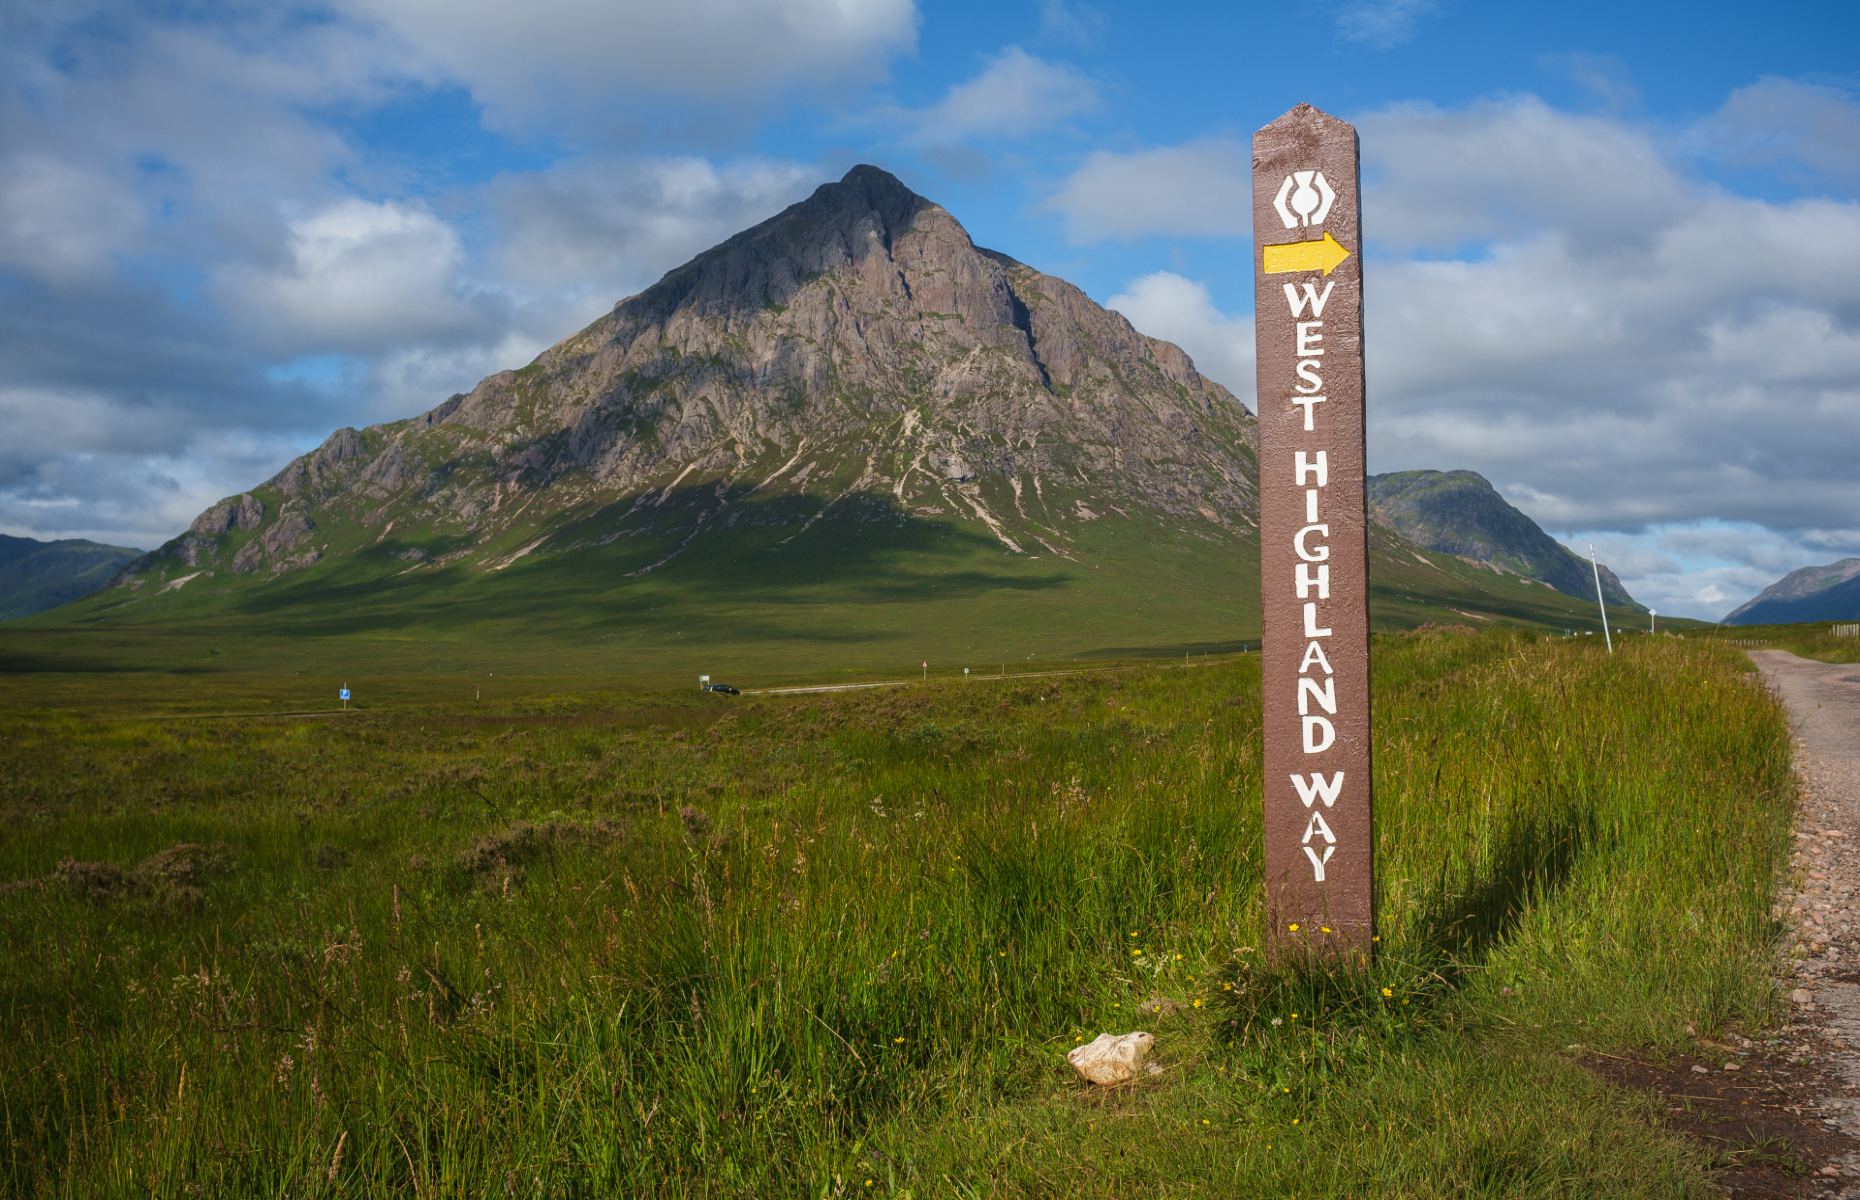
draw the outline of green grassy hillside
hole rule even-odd
[[[120,569],[141,555],[142,551],[76,539],[45,542],[0,534],[0,620],[16,618],[51,609],[104,588]]]
[[[681,514],[667,510],[655,535],[592,545],[569,529],[554,536],[564,550],[541,549],[500,569],[407,560],[409,544],[388,540],[287,575],[190,580],[171,591],[133,596],[120,589],[0,631],[0,672],[148,670],[301,674],[327,677],[434,673],[455,675],[588,673],[646,686],[682,684],[700,672],[751,684],[916,673],[925,659],[941,670],[1043,661],[1161,656],[1238,647],[1259,637],[1256,542],[1209,526],[1177,532],[1157,523],[1106,518],[1082,524],[1073,534],[1072,557],[1011,554],[980,524],[902,514],[886,507],[832,514],[797,533],[788,498],[775,498],[735,526],[692,539],[678,556],[641,575],[676,545]],[[1528,622],[1556,629],[1594,626],[1593,611],[1545,586],[1432,554],[1376,531],[1372,609],[1378,627]]]

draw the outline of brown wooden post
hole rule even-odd
[[[1302,103],[1254,134],[1253,157],[1261,557],[1265,872],[1270,949],[1280,959],[1317,955],[1369,958],[1375,938],[1367,588],[1367,552],[1358,141],[1354,127]]]

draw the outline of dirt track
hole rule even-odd
[[[1821,1098],[1821,1119],[1850,1138],[1860,1138],[1860,665],[1821,664],[1780,651],[1762,650],[1751,655],[1787,707],[1796,739],[1795,766],[1803,788],[1796,829],[1795,889],[1784,903],[1796,935],[1790,975],[1783,983],[1790,991],[1795,1013],[1786,1037],[1801,1040],[1803,1055],[1813,1058],[1831,1080],[1833,1094]],[[1850,1153],[1836,1164],[1840,1177],[1827,1180],[1825,1196],[1860,1197],[1860,1153]]]

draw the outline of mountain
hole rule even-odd
[[[1368,480],[1372,520],[1394,530],[1416,544],[1540,582],[1570,597],[1593,602],[1596,582],[1589,563],[1546,534],[1532,519],[1506,501],[1484,476],[1468,470],[1447,471],[1420,470],[1375,475]],[[1608,604],[1643,613],[1644,607],[1632,599],[1613,572],[1604,566],[1600,570],[1603,594]]]
[[[713,528],[849,515],[880,524],[952,514],[979,521],[1008,552],[1070,555],[1077,529],[1099,517],[1082,495],[1107,509],[1138,508],[1225,531],[1252,525],[1252,418],[1227,390],[1201,377],[1178,347],[1143,336],[1070,285],[975,245],[952,217],[877,168],[859,167],[803,202],[700,256],[518,371],[500,373],[416,419],[360,431],[344,429],[260,487],[208,509],[185,534],[132,568],[124,586],[154,589],[196,572],[227,580],[299,573],[326,557],[384,547],[411,571],[461,562],[496,570],[523,557],[628,543],[633,572],[659,571]]]
[[[697,659],[811,673],[958,655],[984,661],[1161,652],[1258,636],[1254,417],[1174,345],[1148,337],[1068,283],[975,244],[951,215],[879,169],[862,165],[785,211],[705,252],[534,359],[408,420],[337,433],[261,485],[210,507],[184,534],[127,567],[114,587],[63,617],[85,627],[87,654],[107,644],[94,627],[159,631],[111,645],[191,663],[236,644],[241,661],[302,662],[308,671],[351,652],[305,649],[328,637],[418,670],[473,669],[494,661],[551,669],[683,670]],[[1570,606],[1541,588],[1421,551],[1388,530],[1372,535],[1377,620],[1409,625],[1448,614],[1568,624]]]
[[[1819,621],[1848,621],[1860,619],[1860,557],[1842,559],[1831,564],[1804,568],[1791,572],[1727,615],[1722,623],[1734,625],[1780,624]]]
[[[87,595],[106,586],[124,565],[140,556],[143,551],[77,539],[48,541],[0,535],[0,620],[12,619],[50,609]]]

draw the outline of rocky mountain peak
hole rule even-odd
[[[1725,616],[1723,623],[1737,625],[1823,621],[1849,621],[1860,617],[1860,557],[1848,557],[1828,564],[1806,567],[1791,572]]]
[[[615,312],[662,320],[691,307],[708,319],[750,319],[761,309],[784,306],[794,294],[829,271],[850,271],[863,277],[872,266],[868,283],[887,283],[885,266],[894,258],[901,240],[915,235],[916,252],[948,260],[976,250],[965,231],[947,212],[909,189],[893,175],[876,167],[861,165],[773,217],[734,236],[669,273],[646,292],[617,304]]]
[[[861,207],[901,225],[919,210],[936,206],[910,189],[889,172],[869,164],[859,164],[851,168],[838,182],[820,185],[806,203],[837,208]]]
[[[1595,574],[1587,561],[1551,537],[1526,514],[1510,504],[1484,476],[1470,469],[1446,470],[1416,470],[1371,476],[1367,484],[1372,519],[1424,548],[1539,581],[1576,599],[1593,599]],[[1603,565],[1599,570],[1604,594],[1610,604],[1644,612],[1613,572]]]
[[[1009,553],[1075,555],[1074,530],[1105,515],[1164,521],[1200,536],[1237,537],[1253,526],[1252,417],[1228,391],[1202,377],[1178,347],[1146,337],[1072,285],[975,244],[950,214],[876,166],[860,165],[783,211],[700,254],[518,370],[500,372],[412,420],[337,434],[261,488],[217,506],[154,559],[245,574],[294,571],[342,556],[341,538],[442,540],[445,552],[403,559],[411,571],[461,560],[494,570],[517,540],[522,554],[565,552],[689,521],[668,539],[680,549],[720,523],[775,519],[764,500],[787,495],[806,526],[833,514],[865,513],[861,521],[940,517],[976,525]]]

